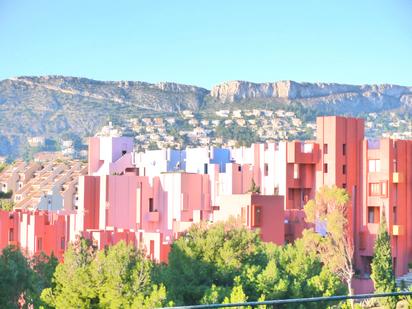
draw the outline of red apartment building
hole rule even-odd
[[[233,158],[225,166],[225,171],[220,171],[219,164],[195,162],[208,167],[203,173],[191,173],[183,171],[163,172],[160,168],[148,176],[149,170],[153,171],[167,160],[149,162],[147,167],[134,165],[132,158],[132,141],[126,138],[91,137],[89,151],[89,175],[79,177],[79,208],[66,213],[51,213],[35,211],[0,212],[0,249],[9,244],[16,244],[31,253],[52,251],[60,257],[68,241],[72,240],[79,234],[93,239],[100,248],[115,243],[121,239],[137,245],[144,245],[149,255],[155,260],[166,261],[171,242],[194,223],[204,220],[209,221],[225,220],[232,216],[238,217],[250,229],[259,228],[263,240],[279,244],[296,239],[306,226],[303,211],[304,204],[315,195],[317,190],[324,185],[346,188],[350,195],[349,210],[350,231],[355,247],[355,265],[357,272],[367,277],[370,271],[374,243],[381,218],[385,215],[391,237],[394,267],[397,277],[408,272],[408,262],[412,260],[412,141],[385,139],[373,141],[364,138],[364,119],[330,116],[318,118],[316,141],[306,142],[296,141],[253,145],[249,148],[231,149]],[[261,188],[262,195],[246,194],[252,180]]]

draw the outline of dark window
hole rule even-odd
[[[323,151],[324,149],[324,154],[328,154],[328,144],[324,144]]]
[[[155,244],[154,240],[150,240],[150,252],[149,252],[151,260],[152,259],[154,259]]]
[[[14,241],[14,230],[15,229],[11,228],[9,230],[9,241]]]
[[[374,211],[373,207],[368,207],[368,223],[374,223],[375,219],[374,218]]]
[[[379,223],[380,219],[380,208],[378,207],[368,207],[368,223]]]
[[[342,186],[343,189],[346,189],[347,185],[346,183],[343,183]]]
[[[345,157],[346,153],[346,144],[343,144],[342,147],[342,153]]]
[[[122,152],[122,156],[124,156],[127,152],[128,151],[124,150]]]
[[[238,171],[241,172],[242,170],[242,168],[239,164],[238,169]]]
[[[289,200],[293,200],[294,198],[294,193],[293,189],[290,189],[289,187],[288,192],[288,198]]]
[[[324,173],[328,173],[328,165],[326,162],[324,165]]]
[[[393,222],[396,226],[397,222],[397,207],[395,206],[393,206]]]
[[[61,250],[65,250],[65,237],[61,237],[61,245],[60,243]]]
[[[204,174],[207,174],[208,172],[208,165],[206,162],[204,165]]]
[[[37,250],[39,251],[43,250],[42,247],[42,239],[40,236],[37,240]]]
[[[346,175],[346,165],[343,165],[342,167],[342,171],[343,175]]]
[[[265,163],[264,166],[264,176],[268,176],[268,163]]]
[[[154,207],[153,198],[149,198],[149,212],[153,212],[154,211]]]

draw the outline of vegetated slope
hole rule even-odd
[[[40,135],[48,137],[56,137],[64,133],[71,133],[81,137],[93,135],[100,126],[106,123],[110,116],[120,123],[133,116],[149,113],[162,112],[176,112],[187,109],[198,110],[209,91],[202,88],[172,83],[166,83],[152,84],[140,82],[104,82],[81,78],[54,76],[47,76],[43,77],[21,77],[0,81],[0,155],[18,155],[27,137]]]
[[[258,107],[274,109],[293,103],[298,104],[318,114],[347,114],[356,115],[361,112],[367,112],[389,110],[400,110],[408,112],[412,105],[412,87],[407,87],[392,85],[345,85],[329,83],[299,83],[291,81],[284,81],[260,84],[243,81],[231,81],[214,86],[211,91],[200,87],[170,83],[162,83],[152,84],[144,82],[120,81],[99,81],[83,78],[56,76],[44,76],[40,77],[18,77],[0,81],[0,154],[12,157],[20,155],[26,143],[27,137],[40,135],[49,138],[57,138],[66,133],[81,137],[93,135],[100,126],[107,123],[109,117],[120,124],[130,118],[144,114],[177,113],[186,109],[199,112],[224,108],[243,108]]]

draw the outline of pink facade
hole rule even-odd
[[[137,246],[143,247],[151,258],[158,261],[167,261],[170,244],[193,224],[200,221],[215,222],[235,217],[249,229],[258,229],[263,240],[281,244],[295,240],[307,226],[304,219],[303,206],[324,185],[346,188],[350,194],[349,213],[350,226],[355,248],[355,269],[365,278],[369,276],[374,243],[381,218],[385,214],[392,241],[393,258],[396,274],[401,275],[407,272],[408,261],[412,261],[412,213],[411,208],[412,186],[412,141],[382,139],[378,141],[369,141],[364,138],[364,121],[360,119],[330,116],[317,118],[317,141],[305,142],[296,141],[260,144],[230,150],[230,156],[227,161],[211,161],[211,156],[207,149],[192,149],[185,154],[198,157],[182,159],[182,153],[169,150],[156,151],[151,154],[133,153],[132,139],[120,137],[90,137],[88,176],[79,176],[78,197],[78,208],[71,213],[57,212],[49,215],[45,212],[29,211],[0,212],[0,248],[10,244],[19,245],[31,255],[40,251],[53,252],[61,258],[68,241],[73,241],[78,234],[93,240],[98,247],[114,244],[122,239]],[[370,281],[358,280],[354,285],[359,290],[370,290]],[[249,194],[253,182],[260,188],[260,194]],[[180,167],[187,163],[186,171]]]
[[[239,194],[223,196],[219,197],[218,207],[213,213],[213,221],[224,221],[231,217],[240,220],[240,222],[252,230],[258,229],[263,241],[268,242],[272,242],[279,245],[283,245],[285,240],[285,225],[282,219],[284,217],[283,196],[265,195],[253,194],[249,193],[247,194]]]

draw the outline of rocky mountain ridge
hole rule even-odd
[[[403,101],[409,101],[412,94],[412,87],[408,87],[389,84],[375,85],[351,85],[332,83],[300,83],[288,80],[289,81],[281,81],[270,83],[254,83],[246,81],[230,81],[214,86],[211,91],[210,95],[220,101],[233,102],[240,100],[257,98],[262,99],[278,98],[291,100],[321,98],[326,99],[335,96],[348,97],[359,95],[369,98],[374,98],[383,97],[394,98]]]
[[[244,81],[228,81],[215,86],[210,90],[200,87],[164,82],[154,84],[136,81],[98,81],[85,78],[58,76],[41,76],[37,77],[24,76],[0,80],[0,156],[5,155],[11,157],[20,155],[27,144],[27,138],[33,136],[42,136],[55,139],[69,135],[81,138],[92,135],[111,118],[120,124],[131,118],[151,114],[175,114],[185,110],[191,110],[200,113],[222,109],[262,108],[275,110],[293,104],[297,104],[321,114],[344,114],[357,115],[362,112],[377,112],[390,110],[412,113],[412,87],[392,85],[348,85],[332,83],[300,83],[292,81],[281,81],[269,83],[255,83]]]

